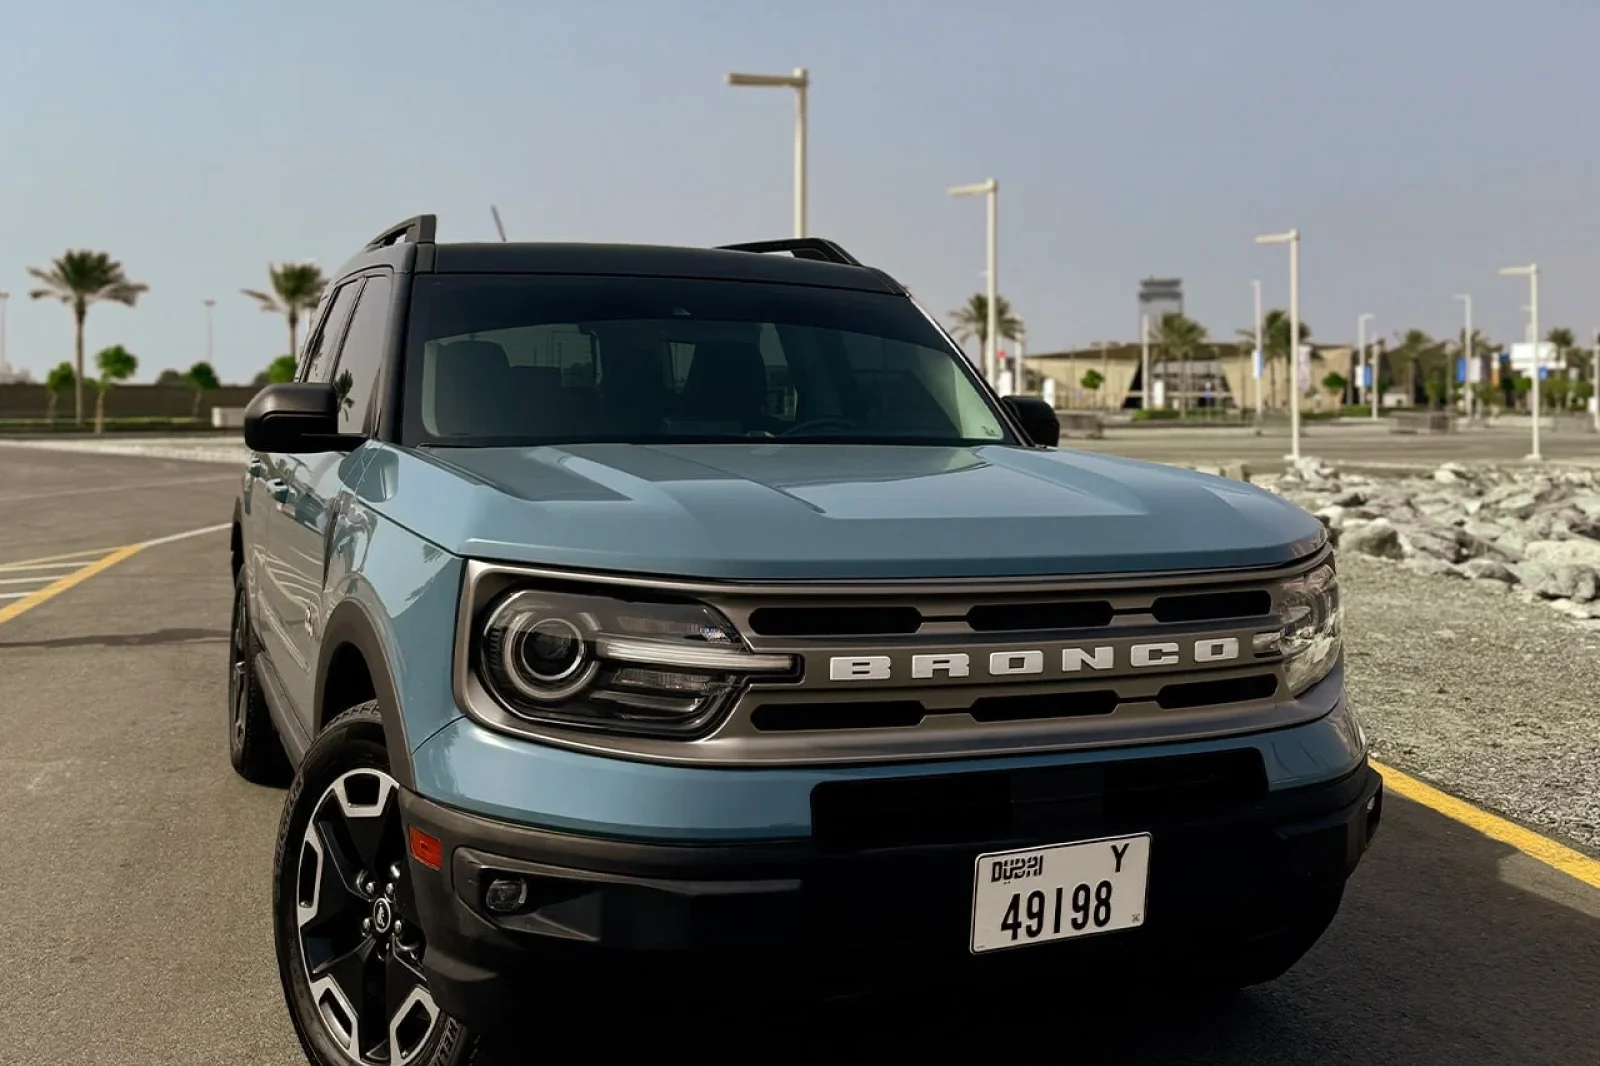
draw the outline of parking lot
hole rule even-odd
[[[274,1066],[303,1062],[281,1003],[269,929],[270,858],[283,794],[243,783],[228,768],[225,731],[226,649],[230,599],[226,527],[239,474],[223,464],[7,448],[0,455],[0,837],[8,846],[8,872],[0,881],[0,1063],[59,1064],[247,1063]],[[1054,1063],[1594,1063],[1600,1060],[1600,873],[1592,857],[1540,843],[1548,826],[1517,832],[1495,818],[1433,798],[1427,806],[1391,792],[1384,825],[1333,929],[1303,965],[1275,984],[1210,1005],[1151,1003],[1137,987],[1100,989],[1094,1000],[1048,996],[1005,1012],[921,1001],[831,1007],[806,1020],[774,1021],[759,1042],[740,1040],[743,1059],[760,1062],[798,1048],[811,1060]],[[650,1034],[651,1056],[711,1052],[726,1032],[680,1022],[670,1034]],[[1357,591],[1348,594],[1350,643],[1359,650],[1365,631],[1405,624]],[[1381,699],[1380,660],[1352,656],[1352,687]],[[633,1050],[588,1037],[573,1059]],[[630,1011],[598,990],[597,1018]],[[1533,699],[1522,689],[1506,687],[1503,700]],[[1426,766],[1397,766],[1425,777]]]

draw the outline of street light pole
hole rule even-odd
[[[796,94],[795,156],[794,161],[794,216],[795,238],[807,237],[807,98],[809,86],[809,71],[805,68],[797,66],[791,75],[766,75],[739,73],[729,73],[725,75],[726,84],[735,87],[777,87],[794,89]]]
[[[1252,372],[1255,382],[1255,405],[1256,419],[1258,428],[1262,418],[1264,407],[1265,356],[1263,343],[1262,286],[1260,279],[1252,282],[1254,293],[1254,311],[1255,351],[1252,358]],[[1260,373],[1255,372],[1254,362],[1257,358],[1261,361]]]
[[[1519,276],[1528,278],[1530,295],[1528,308],[1530,316],[1529,331],[1533,356],[1532,365],[1531,405],[1532,409],[1531,451],[1527,458],[1537,461],[1542,460],[1540,443],[1541,391],[1540,371],[1542,362],[1538,326],[1538,268],[1536,263],[1500,269],[1499,274],[1503,276]]]
[[[1299,260],[1300,232],[1297,228],[1281,233],[1258,236],[1255,242],[1259,244],[1289,244],[1290,325],[1289,372],[1291,399],[1290,415],[1291,427],[1291,452],[1288,458],[1297,463],[1301,457],[1300,395],[1301,389],[1298,372],[1299,366]]]
[[[214,367],[213,324],[213,311],[216,300],[207,298],[203,302],[206,312],[205,356],[206,362]]]
[[[0,291],[0,383],[7,379],[9,370],[6,355],[6,309],[9,293]]]
[[[1361,313],[1358,317],[1358,331],[1357,388],[1356,401],[1359,405],[1366,397],[1367,387],[1366,378],[1368,371],[1367,339],[1366,324],[1375,317],[1372,313]],[[1376,384],[1376,379],[1374,374],[1372,383]]]
[[[1600,433],[1600,329],[1596,329],[1594,337],[1594,371],[1592,379],[1591,401],[1594,405],[1593,412],[1593,423],[1595,431]]]
[[[1472,297],[1468,294],[1455,294],[1455,299],[1462,301],[1464,306],[1463,363],[1463,382],[1466,392],[1466,414],[1468,422],[1472,420],[1474,412],[1474,346],[1472,320]]]
[[[1149,317],[1148,312],[1141,314],[1141,409],[1149,409],[1152,389],[1151,384],[1149,341]],[[1600,336],[1599,330],[1596,336]]]
[[[951,197],[975,196],[982,195],[987,197],[987,263],[986,292],[987,314],[984,350],[982,356],[984,377],[992,386],[998,380],[994,357],[998,346],[998,215],[998,182],[994,177],[982,182],[950,187],[947,191]]]

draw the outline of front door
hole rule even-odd
[[[333,452],[300,455],[287,480],[287,497],[270,537],[271,550],[280,569],[286,594],[283,619],[290,660],[280,671],[286,689],[308,728],[314,731],[315,679],[323,629],[332,606],[327,588],[330,557],[343,510],[350,499],[372,449],[364,446],[347,453]],[[315,379],[332,382],[340,397],[339,433],[368,436],[373,430],[373,393],[385,349],[392,283],[386,275],[365,278],[346,328]]]

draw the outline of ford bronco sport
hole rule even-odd
[[[1230,988],[1274,979],[1322,936],[1380,820],[1381,788],[1344,690],[1338,582],[1321,525],[1305,512],[1250,484],[1060,447],[1056,415],[1037,399],[994,396],[945,331],[889,276],[819,238],[715,248],[436,242],[433,215],[387,230],[340,270],[314,317],[293,383],[265,386],[249,405],[244,434],[252,455],[234,512],[230,727],[231,763],[250,782],[291,781],[275,858],[274,925],[282,986],[303,1047],[314,1063],[460,1064],[485,1035],[546,1017],[555,992],[598,988],[726,999],[742,988],[851,991],[904,981],[1046,982],[1140,961],[1144,973]]]

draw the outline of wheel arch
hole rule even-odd
[[[349,708],[374,697],[378,701],[392,776],[406,789],[415,788],[408,741],[393,670],[376,625],[365,607],[355,600],[346,600],[335,607],[323,631],[315,678],[314,728],[319,735],[329,722]]]
[[[231,577],[236,580],[243,566],[243,557],[242,510],[240,502],[236,500],[233,507],[232,520],[230,535],[230,555]]]

